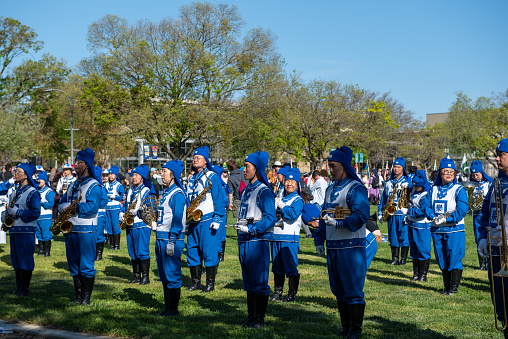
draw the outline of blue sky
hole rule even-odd
[[[285,58],[288,71],[297,70],[305,80],[323,79],[355,84],[372,91],[389,92],[420,118],[424,118],[426,113],[446,112],[455,100],[457,91],[462,91],[472,98],[505,91],[508,87],[508,0],[481,1],[473,0],[452,1],[416,0],[384,1],[374,0],[324,1],[230,0],[226,1],[208,1],[212,3],[229,3],[237,6],[249,29],[259,27],[270,29],[276,35],[279,53]],[[179,7],[191,1],[176,0],[156,1],[109,0],[80,2],[56,0],[26,0],[22,1],[0,0],[0,15],[14,18],[35,29],[45,44],[44,51],[66,60],[70,67],[88,55],[86,36],[89,24],[105,15],[113,14],[126,19],[132,24],[141,19],[149,19],[156,22],[165,17],[177,16]],[[33,58],[39,58],[40,52]]]

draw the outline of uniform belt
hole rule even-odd
[[[259,241],[272,241],[273,239],[273,234],[272,232],[253,235],[249,233],[238,232],[238,236],[237,240],[238,242]]]
[[[133,224],[134,225],[128,228],[132,229],[137,229],[148,226],[143,222],[137,222]]]
[[[299,242],[300,238],[300,236],[299,235],[291,234],[276,234],[274,233],[272,237],[273,237],[273,241],[295,242]]]
[[[365,238],[350,238],[352,239],[331,240],[327,240],[326,242],[327,244],[327,248],[337,249],[338,248],[363,247],[362,246],[364,247],[366,242]]]
[[[35,233],[36,229],[36,227],[34,226],[12,226],[9,230],[10,233]]]
[[[72,231],[70,232],[75,233],[88,233],[93,231],[94,229],[94,225],[73,225]]]

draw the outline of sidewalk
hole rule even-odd
[[[12,333],[8,333],[0,334],[0,339],[15,338],[20,338],[20,333],[27,335],[25,338],[58,338],[81,339],[87,338],[88,339],[107,339],[113,337],[90,335],[91,334],[86,334],[71,332],[63,330],[49,329],[39,326],[35,325],[14,323],[13,324],[0,320],[0,327],[6,329],[12,329]]]

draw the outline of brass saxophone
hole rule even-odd
[[[475,211],[478,211],[482,209],[483,202],[485,198],[484,193],[483,195],[483,190],[480,190],[478,194],[472,196],[471,203],[471,209]]]
[[[73,228],[73,223],[67,220],[72,217],[76,212],[77,205],[79,204],[82,198],[82,193],[81,188],[79,185],[80,194],[78,199],[74,201],[67,207],[54,219],[50,230],[54,236],[58,235],[61,232],[67,234],[71,232]]]
[[[396,204],[394,201],[396,195],[398,190],[399,185],[397,183],[397,185],[393,190],[388,199],[382,211],[382,217],[383,223],[387,221],[389,217],[393,216],[396,212]]]
[[[188,224],[191,220],[193,221],[197,221],[197,222],[201,221],[203,214],[202,210],[197,209],[197,208],[204,198],[207,193],[212,187],[212,183],[211,181],[206,174],[206,169],[204,173],[204,174],[209,183],[209,186],[205,187],[205,188],[196,198],[191,201],[187,210],[186,217],[186,221]]]
[[[5,232],[6,231],[13,226],[15,221],[14,217],[8,214],[7,215],[7,210],[6,213],[6,214],[2,228]],[[14,207],[17,196],[17,190],[15,190],[13,194],[9,203],[9,208],[13,208]]]
[[[130,211],[134,209],[136,206],[139,199],[139,195],[142,193],[140,191],[136,196],[135,198],[129,206],[128,210],[124,213],[124,217],[123,221],[119,224],[120,229],[125,230],[127,226],[133,226],[134,222],[134,216],[130,214]]]
[[[158,208],[159,202],[157,198],[151,195],[144,199],[141,204],[140,210],[140,216],[144,223],[153,230],[156,231],[156,226],[158,219]]]
[[[402,187],[401,190],[401,192],[398,200],[398,204],[399,208],[409,208],[410,195],[410,191],[409,187]]]

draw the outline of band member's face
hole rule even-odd
[[[482,181],[483,177],[483,174],[480,172],[476,172],[478,173],[473,173],[472,175],[473,179],[479,182]]]
[[[284,176],[280,174],[277,174],[277,178],[279,182],[284,182]]]
[[[63,171],[63,175],[67,177],[70,176],[72,171],[70,170],[72,169],[64,169]]]
[[[15,172],[14,176],[14,180],[19,183],[23,182],[26,178],[27,180],[27,176],[24,170],[23,169],[18,167]]]
[[[244,177],[245,179],[250,181],[251,180],[256,176],[256,168],[252,163],[246,162],[245,161],[244,172]]]
[[[109,181],[114,182],[116,179],[116,174],[112,173],[110,173],[109,176]]]
[[[163,168],[161,173],[161,177],[164,185],[168,185],[170,183],[174,176],[172,171],[167,168]]]
[[[136,186],[140,185],[143,179],[141,175],[137,173],[134,173],[131,178],[132,182],[133,185]]]
[[[425,187],[422,187],[414,186],[414,190],[417,192],[422,192],[424,188]]]
[[[455,179],[456,171],[452,169],[449,169],[445,168],[440,170],[440,176],[443,184],[445,185],[451,182]]]
[[[296,191],[298,185],[296,181],[291,179],[287,179],[289,180],[285,180],[284,189],[287,194],[290,194]]]
[[[500,151],[496,151],[496,160],[499,170],[506,173],[507,171],[508,173],[508,153],[506,152]]]
[[[336,181],[340,181],[346,177],[347,173],[342,163],[337,162],[333,161],[329,161],[330,172],[333,180]]]
[[[109,174],[105,174],[105,176],[103,173],[102,177],[102,181],[103,183],[107,183],[109,180]]]
[[[309,227],[318,228],[319,226],[319,221],[317,220],[313,220],[309,221],[308,225]]]
[[[87,166],[85,162],[80,160],[76,160],[75,165],[75,169],[77,174],[81,177],[83,177],[85,173],[86,169],[87,171]]]
[[[199,155],[194,155],[192,164],[195,168],[199,170],[204,168],[206,165],[206,160],[203,156]]]
[[[396,177],[397,176],[398,176],[402,174],[403,172],[403,167],[399,165],[394,165],[393,167],[393,171]]]
[[[40,180],[39,182],[38,180],[38,186],[39,188],[43,188],[45,186],[45,182],[44,180]]]

